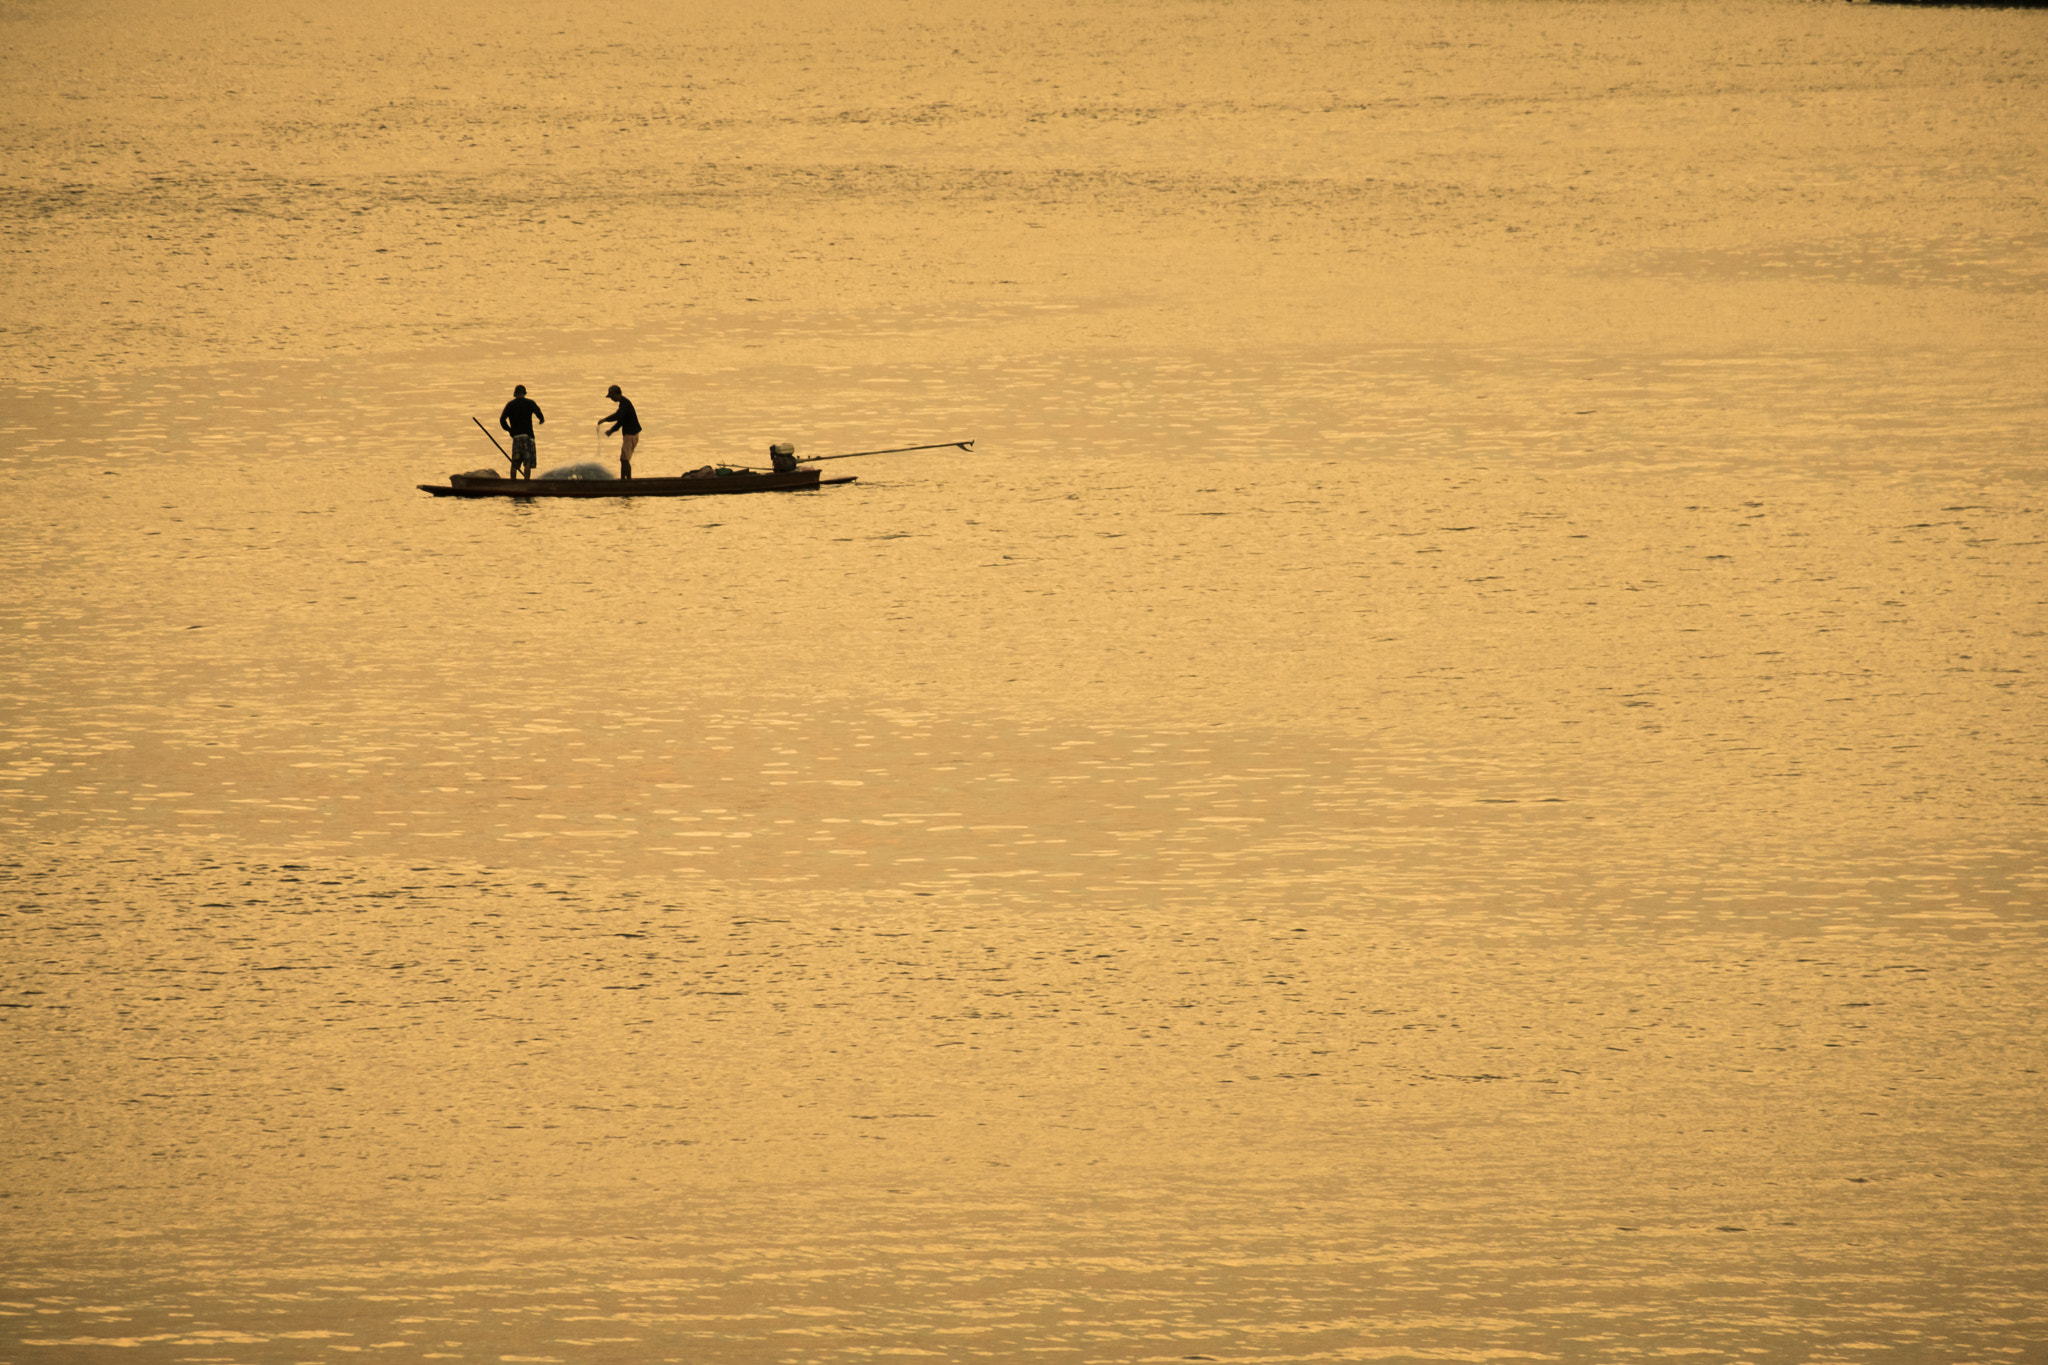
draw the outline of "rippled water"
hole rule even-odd
[[[0,1356],[10,1360],[754,1360],[2019,1359],[2041,1335],[2043,735],[2041,18],[2029,13],[1847,7],[1221,6],[577,12],[545,6],[151,7],[6,15],[4,514],[1,1023],[6,1029]],[[638,466],[663,475],[793,439],[803,455],[972,438],[977,447],[833,465],[859,482],[810,494],[548,506],[434,500],[414,487],[499,458],[478,430],[518,381],[543,404],[542,467],[614,456],[593,427],[617,381],[649,422]]]

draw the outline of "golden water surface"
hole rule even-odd
[[[2033,11],[1810,4],[1228,3],[604,5],[112,3],[0,4],[0,469],[0,630],[0,1361],[660,1361],[2025,1361],[2048,1336],[2042,1037],[2044,859],[2048,18]],[[483,432],[519,382],[542,404],[541,468],[617,460],[595,427],[618,383],[647,423],[636,472],[972,439],[974,443],[824,466],[858,482],[799,495],[564,503],[436,500],[415,487],[501,461]]]

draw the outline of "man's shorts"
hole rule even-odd
[[[523,467],[530,470],[536,466],[537,460],[536,442],[534,437],[515,435],[512,439],[512,463],[517,467]]]

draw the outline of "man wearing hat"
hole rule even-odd
[[[511,477],[518,478],[523,467],[527,479],[531,479],[538,460],[534,428],[534,422],[545,423],[545,417],[538,405],[527,397],[525,385],[515,385],[514,398],[504,406],[500,418],[501,428],[510,434],[512,440]]]
[[[617,410],[599,422],[605,434],[623,433],[620,457],[620,478],[632,479],[631,459],[639,438],[641,427],[633,405],[615,383],[608,388],[607,397],[617,403]]]

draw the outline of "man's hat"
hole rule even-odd
[[[607,397],[617,399],[623,396],[620,388],[615,384],[609,387],[607,391]]]
[[[526,393],[526,388],[523,384],[515,385],[515,396],[524,396]]]

